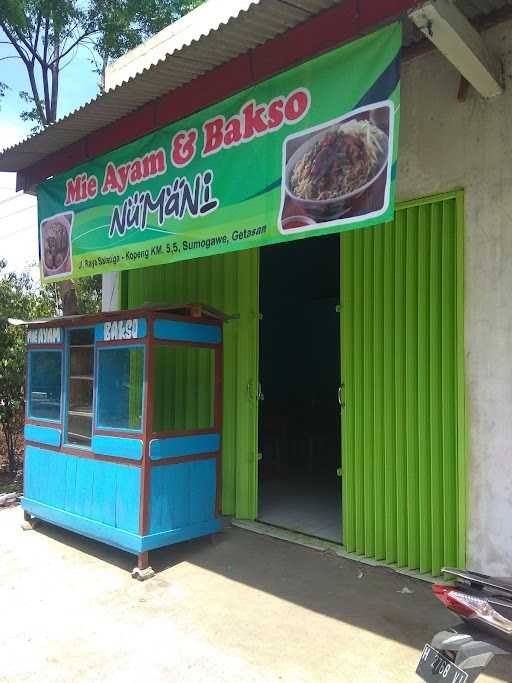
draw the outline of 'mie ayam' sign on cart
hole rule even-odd
[[[43,183],[38,188],[41,268],[43,279],[59,279],[165,263],[372,225],[392,218],[394,207],[394,173],[397,155],[401,30],[398,23],[309,61],[211,107]]]

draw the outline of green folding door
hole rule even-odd
[[[413,570],[439,575],[442,565],[465,565],[465,426],[463,325],[463,193],[454,193],[400,205],[392,223],[341,235],[341,335],[345,409],[342,414],[343,506],[344,545],[350,551]]]
[[[222,510],[224,514],[252,519],[256,516],[257,496],[257,396],[258,374],[259,280],[259,251],[255,249],[132,271],[124,271],[122,283],[122,306],[132,308],[146,304],[189,303],[197,302],[208,304],[238,318],[224,324],[223,385],[223,423]],[[208,378],[208,358],[191,357],[191,353],[181,350],[180,362],[169,363],[165,358],[159,358],[160,378],[156,385],[155,419],[160,423],[171,420],[173,426],[180,424],[186,426],[190,420],[208,420],[208,406],[198,403],[197,383]]]

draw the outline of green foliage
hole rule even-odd
[[[9,468],[12,472],[16,471],[16,439],[20,431],[23,418],[24,399],[25,331],[24,327],[16,327],[8,323],[7,318],[30,319],[54,314],[51,301],[45,297],[40,297],[32,280],[28,274],[5,273],[6,262],[0,259],[0,424],[6,444]]]
[[[22,91],[18,93],[21,100],[29,105],[33,105],[31,109],[27,109],[21,113],[20,117],[22,121],[32,123],[33,125],[30,132],[33,134],[39,132],[43,127],[39,113],[40,109],[44,106],[44,102],[39,99],[39,108],[36,106],[34,98],[26,91]]]
[[[101,311],[102,284],[102,275],[94,275],[96,276],[82,278],[74,281],[75,289],[77,297],[78,310],[79,314],[94,313]]]
[[[101,295],[102,279],[100,274],[94,276],[81,278],[73,281],[75,291],[77,300],[77,314],[95,313],[101,311]],[[61,314],[63,309],[60,286],[56,283],[50,284],[43,284],[40,290],[40,298],[46,302],[48,306],[52,307],[56,315]]]
[[[6,444],[9,467],[13,473],[16,469],[16,441],[22,427],[24,411],[25,355],[26,330],[24,326],[13,326],[8,322],[8,318],[26,320],[50,317],[60,315],[62,308],[59,288],[56,284],[38,287],[29,274],[8,272],[5,260],[0,260],[0,425]],[[100,311],[101,295],[101,275],[90,278],[84,278],[75,283],[80,314]]]

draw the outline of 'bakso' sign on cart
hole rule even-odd
[[[41,270],[44,279],[60,279],[159,264],[363,227],[389,220],[393,217],[399,110],[401,28],[397,23],[307,62],[209,108],[45,182],[38,188]]]

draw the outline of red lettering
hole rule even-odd
[[[97,194],[97,178],[94,176],[88,177],[86,173],[78,174],[74,179],[68,179],[66,182],[66,196],[64,204],[68,206],[95,198]]]
[[[103,195],[111,192],[115,192],[120,195],[124,193],[129,185],[135,185],[148,178],[164,173],[167,169],[166,162],[165,150],[161,148],[155,151],[151,151],[142,158],[136,158],[116,167],[112,162],[108,162],[105,170],[103,183],[101,191]]]
[[[98,186],[97,179],[95,176],[91,176],[93,177],[90,177],[87,183],[87,191],[88,199],[96,198],[97,194],[97,188]]]
[[[113,191],[117,192],[119,188],[117,174],[116,167],[109,161],[105,170],[104,180],[101,191],[103,195]]]
[[[277,98],[270,103],[268,110],[268,128],[271,129],[279,128],[282,124],[284,119],[283,107],[284,107],[284,98]]]
[[[64,202],[66,206],[77,203],[83,201],[82,190],[82,181],[86,174],[81,174],[72,179],[68,179],[66,183],[66,198]]]
[[[267,107],[263,105],[256,107],[254,102],[250,102],[242,109],[242,113],[244,121],[244,127],[243,136],[244,140],[252,139],[254,136],[264,134],[267,130],[267,124],[263,117]]]
[[[163,174],[167,169],[165,151],[161,148],[157,150],[150,152],[143,157],[143,177],[146,178]]]
[[[198,135],[196,129],[192,129],[188,132],[182,131],[178,132],[173,138],[172,145],[171,157],[174,165],[178,167],[186,166],[195,157],[196,151],[196,144]]]
[[[142,163],[140,159],[136,159],[132,162],[130,170],[129,178],[130,184],[135,184],[139,182],[143,179],[143,174]]]
[[[204,143],[202,152],[202,156],[206,156],[215,153],[221,148],[223,141],[223,135],[224,117],[218,117],[209,121],[203,123]]]
[[[240,110],[239,114],[233,116],[226,122],[224,116],[219,116],[206,121],[203,125],[204,140],[202,153],[203,157],[216,153],[222,148],[227,149],[235,145],[248,142],[253,139],[278,130],[284,124],[294,124],[303,118],[309,110],[311,105],[311,97],[309,91],[305,88],[298,88],[287,97],[282,96],[276,97],[268,104],[264,103],[258,104],[253,100],[245,103]],[[176,165],[183,165],[188,162],[188,156],[183,152],[187,139],[185,131],[181,131],[173,139],[173,160]]]
[[[128,182],[129,173],[130,169],[130,165],[128,162],[127,164],[121,165],[117,167],[118,181],[118,193],[121,194],[125,192]]]
[[[234,117],[226,123],[224,139],[224,146],[227,147],[238,144],[242,139],[241,121],[239,117]]]
[[[285,114],[287,121],[295,122],[303,118],[309,109],[310,103],[310,96],[308,91],[304,90],[297,90],[288,97],[285,106]]]

